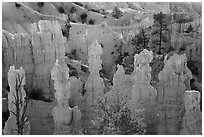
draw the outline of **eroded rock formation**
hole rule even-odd
[[[71,122],[72,116],[72,111],[70,107],[69,106],[69,100],[71,96],[70,85],[69,80],[68,82],[69,74],[69,69],[63,61],[58,62],[58,60],[57,60],[51,72],[52,79],[54,80],[54,87],[56,91],[55,94],[55,98],[57,99],[58,103],[52,111],[53,116],[55,123],[55,129],[54,134],[68,134],[69,128],[70,128],[68,124]]]
[[[100,55],[103,53],[101,45],[95,40],[88,49],[88,53],[89,59],[88,59],[90,74],[85,85],[86,92],[85,93],[83,97],[82,106],[82,124],[84,129],[86,130],[85,133],[89,130],[90,131],[91,124],[91,120],[94,119],[94,114],[93,109],[94,101],[104,94],[104,85],[103,80],[99,75],[99,70],[103,69],[102,68],[101,63],[102,65],[102,61],[100,57]]]
[[[180,124],[182,113],[181,114],[183,108],[182,105],[184,101],[183,99],[185,90],[191,87],[189,85],[190,80],[192,77],[191,71],[187,68],[186,64],[187,60],[186,55],[181,55],[173,54],[175,55],[169,57],[169,59],[166,58],[164,62],[164,67],[162,71],[158,74],[159,81],[157,89],[158,93],[157,102],[157,106],[159,118],[158,133],[159,134],[179,134]]]
[[[57,60],[51,72],[52,79],[54,80],[54,87],[56,91],[55,94],[55,98],[56,98],[58,102],[54,109],[52,111],[53,117],[55,124],[55,129],[54,134],[59,134],[63,135],[68,134],[72,134],[71,131],[71,122],[73,125],[72,129],[73,128],[79,128],[76,126],[79,126],[79,122],[81,119],[81,113],[77,106],[76,105],[73,109],[69,107],[71,106],[70,105],[69,101],[71,97],[70,84],[68,80],[69,78],[69,69],[65,63],[63,58],[62,60]]]
[[[153,52],[145,49],[138,55],[138,54],[135,55],[134,60],[134,70],[132,74],[133,84],[131,91],[131,101],[130,101],[136,109],[143,109],[144,107],[145,118],[145,122],[147,125],[147,134],[151,132],[156,132],[157,129],[155,128],[156,126],[157,121],[156,110],[156,99],[157,93],[156,89],[151,86],[150,83],[151,79],[151,75],[150,73],[151,69],[149,65],[153,58]]]
[[[8,94],[8,107],[10,114],[10,116],[5,124],[5,129],[4,127],[3,133],[7,135],[17,135],[21,134],[28,135],[30,134],[30,124],[27,120],[27,117],[25,116],[26,106],[25,101],[26,93],[24,89],[25,82],[25,72],[23,68],[21,67],[20,69],[16,70],[14,66],[11,66],[8,73],[8,81],[10,89],[10,91]]]
[[[186,90],[184,95],[185,103],[184,102],[185,108],[185,114],[182,121],[182,129],[180,133],[180,134],[185,135],[201,135],[202,133],[202,114],[200,110],[200,93],[198,91],[188,90]]]
[[[6,74],[8,72],[9,66],[14,65],[18,67],[22,66],[25,70],[26,74],[26,79],[27,83],[26,85],[26,89],[30,90],[33,88],[41,89],[46,94],[48,99],[52,97],[52,92],[54,91],[49,71],[50,71],[56,59],[59,59],[65,56],[65,48],[66,38],[62,36],[61,28],[59,24],[60,23],[48,21],[39,21],[39,23],[32,24],[32,34],[17,34],[13,35],[3,30],[3,41],[2,39],[3,45],[3,66],[4,64],[3,71],[3,79],[5,79],[3,85],[4,89],[7,85]],[[39,27],[39,32],[38,30]]]

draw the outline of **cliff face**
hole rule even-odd
[[[2,77],[4,82],[3,84],[3,88],[6,88],[8,84],[6,79],[8,70],[11,65],[15,65],[17,67],[24,67],[26,74],[26,79],[27,83],[25,87],[29,90],[35,88],[43,90],[49,96],[52,94],[53,88],[50,75],[50,71],[56,59],[62,58],[65,54],[65,43],[66,41],[61,32],[60,25],[56,22],[45,21],[41,21],[37,24],[32,24],[32,34],[24,34],[26,35],[20,33],[13,35],[3,30],[2,52],[3,50],[3,72]],[[37,28],[37,27],[39,27],[39,32]]]

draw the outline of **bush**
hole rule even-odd
[[[139,111],[137,113],[133,113],[127,106],[124,106],[120,111],[118,114],[118,118],[116,122],[116,125],[119,129],[119,134],[124,135],[135,135],[133,134],[141,135],[145,134],[145,125],[142,121],[143,118],[140,116],[142,116]]]
[[[125,103],[124,103],[121,108],[121,103],[120,105],[116,104],[112,105],[107,101],[107,98],[103,98],[97,102],[95,106],[95,111],[96,109],[97,116],[93,123],[96,128],[96,133],[94,134],[97,134],[102,135],[100,134],[107,135],[141,135],[145,134],[145,129],[146,127],[142,120],[143,120],[144,116],[143,111],[138,110],[134,110],[130,109],[130,106]]]
[[[118,18],[122,17],[122,13],[118,7],[115,7],[113,10],[113,14],[112,12],[113,15],[112,16],[117,19],[120,19]]]

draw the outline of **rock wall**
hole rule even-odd
[[[31,37],[28,35],[19,34],[13,35],[7,32],[8,31],[3,31],[2,36],[2,70],[3,88],[6,88],[7,90],[8,83],[7,79],[7,75],[10,66],[14,65],[17,67],[18,67],[22,66],[25,70],[26,74],[26,85],[31,85],[31,81],[33,70],[34,65],[33,62],[32,53],[30,45]]]
[[[32,34],[17,34],[13,35],[3,30],[2,46],[3,58],[2,63],[3,61],[3,87],[5,88],[7,87],[6,74],[8,72],[9,66],[14,65],[18,67],[22,66],[25,69],[27,82],[26,89],[30,90],[33,88],[37,88],[42,90],[50,96],[53,91],[53,85],[51,80],[50,71],[56,59],[64,57],[65,53],[65,48],[66,38],[63,37],[62,34],[60,25],[56,22],[46,21],[39,21],[38,25],[37,23],[32,24]],[[39,27],[39,32],[38,30]]]
[[[200,93],[198,91],[188,90],[186,91],[185,92],[184,96],[185,104],[184,102],[185,110],[185,114],[182,120],[182,129],[180,133],[182,135],[201,135],[202,133],[202,114],[200,110]]]
[[[158,134],[162,134],[163,135],[168,134],[172,135],[173,134],[179,134],[180,129],[182,113],[183,107],[182,105],[184,101],[184,94],[185,90],[190,88],[190,79],[192,79],[192,75],[190,71],[187,67],[186,65],[187,59],[185,53],[184,55],[180,55],[174,54],[174,55],[169,58],[169,59],[165,58],[163,70],[158,74],[159,81],[157,89],[158,93],[157,100],[157,108],[159,117]]]

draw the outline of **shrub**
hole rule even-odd
[[[113,10],[113,15],[112,16],[117,19],[120,19],[118,18],[122,17],[122,13],[118,7],[115,7]]]
[[[87,18],[87,14],[85,13],[81,14],[80,16],[82,23],[85,23]]]
[[[126,103],[121,103],[121,102],[125,102],[121,100],[120,99],[120,105],[116,103],[114,105],[109,103],[107,100],[107,98],[103,98],[98,101],[97,102],[94,107],[97,114],[97,116],[93,123],[96,129],[96,133],[94,134],[97,134],[102,135],[100,134],[107,135],[139,135],[145,134],[145,127],[146,127],[142,120],[143,120],[144,116],[143,111],[139,110],[134,110]],[[112,97],[111,100],[113,99]]]

